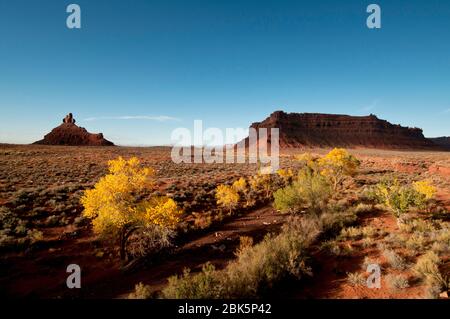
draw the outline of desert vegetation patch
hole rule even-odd
[[[27,146],[0,146],[0,241],[2,274],[0,278],[2,293],[12,296],[99,298],[260,298],[265,297],[288,298],[447,298],[449,287],[450,234],[449,230],[450,180],[445,170],[436,171],[435,167],[450,167],[447,153],[325,149],[291,150],[281,155],[281,168],[273,174],[263,174],[258,164],[173,164],[169,148],[102,148]],[[78,292],[65,288],[66,266],[73,262],[83,268],[83,289]],[[379,288],[367,286],[371,274],[367,270],[370,265],[378,265],[381,273]]]

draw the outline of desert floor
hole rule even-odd
[[[270,201],[262,201],[253,208],[242,210],[217,222],[203,226],[202,214],[215,214],[214,190],[218,184],[231,182],[242,176],[252,176],[258,169],[255,164],[173,164],[168,147],[140,148],[114,147],[107,148],[23,146],[0,145],[0,206],[14,216],[22,227],[20,233],[33,236],[32,230],[43,233],[40,239],[30,245],[28,240],[14,242],[14,238],[2,233],[2,246],[11,247],[0,252],[0,294],[9,297],[60,298],[126,298],[139,281],[157,290],[163,288],[169,276],[182,273],[184,268],[189,267],[193,273],[200,271],[203,264],[209,260],[219,269],[235,258],[235,251],[241,236],[251,236],[256,243],[269,232],[277,232],[287,216],[277,212]],[[107,161],[119,157],[139,157],[143,164],[156,170],[156,192],[171,195],[185,211],[177,245],[173,252],[148,264],[122,269],[115,244],[101,240],[93,233],[89,221],[80,217],[83,209],[79,202],[83,190],[90,188],[107,172]],[[395,250],[410,266],[433,245],[432,239],[419,243],[401,244],[409,235],[397,227],[396,220],[388,210],[378,206],[359,216],[356,227],[370,227],[376,233],[368,239],[359,237],[342,239],[333,243],[339,247],[341,253],[329,254],[323,248],[323,243],[317,243],[311,251],[312,277],[298,283],[292,283],[275,292],[272,297],[279,298],[426,298],[424,283],[417,279],[408,265],[399,270],[388,263],[383,252],[383,246]],[[424,220],[448,226],[450,206],[450,152],[418,152],[357,149],[349,151],[362,162],[358,175],[345,185],[345,190],[339,200],[343,206],[353,207],[358,204],[358,197],[363,188],[375,184],[385,176],[393,176],[402,181],[430,180],[439,189],[433,206],[438,218],[422,215]],[[366,257],[381,263],[383,274],[405,275],[409,282],[409,288],[391,290],[382,278],[382,289],[371,289],[361,285],[354,285],[348,279],[348,273],[366,273],[362,266]],[[82,270],[82,289],[71,289],[66,288],[66,267],[70,264],[79,264]],[[291,150],[282,155],[281,167],[295,167],[294,155],[306,150]],[[449,275],[450,255],[448,247],[442,247],[442,272]],[[328,149],[313,149],[312,153],[325,154]]]

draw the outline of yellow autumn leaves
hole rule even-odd
[[[260,171],[257,175],[251,176],[247,179],[242,177],[237,180],[231,185],[222,184],[217,186],[215,195],[216,203],[230,214],[239,206],[239,202],[243,199],[243,207],[252,207],[256,202],[258,194],[262,196],[262,198],[267,199],[271,198],[272,190],[273,186],[271,176],[270,174],[262,174]]]
[[[216,192],[215,196],[217,201],[217,204],[229,210],[230,214],[234,208],[236,208],[239,202],[240,197],[237,190],[232,186],[224,185],[220,185],[216,188]]]
[[[167,228],[175,228],[180,221],[182,211],[173,199],[163,196],[149,196],[154,187],[154,169],[143,167],[138,159],[134,157],[128,160],[120,158],[108,162],[108,174],[101,178],[95,185],[93,189],[86,190],[81,198],[81,202],[84,207],[84,216],[92,220],[94,231],[99,234],[121,237],[126,230],[135,227],[145,227],[151,225]],[[218,205],[230,213],[237,208],[242,200],[242,207],[252,207],[259,196],[265,200],[272,198],[272,193],[275,192],[275,207],[280,210],[285,211],[300,207],[310,206],[314,209],[320,209],[320,203],[330,196],[330,189],[337,190],[347,176],[354,176],[361,162],[344,149],[337,148],[322,157],[314,157],[307,153],[295,159],[304,164],[303,170],[295,172],[291,169],[281,169],[276,172],[283,182],[276,187],[272,175],[259,173],[246,179],[242,177],[230,185],[219,185],[216,189],[215,198]],[[427,181],[414,182],[407,191],[395,183],[391,185],[379,185],[378,190],[379,197],[399,214],[410,206],[413,201],[416,205],[417,199],[426,200],[433,198],[437,189]],[[414,192],[422,196],[412,196]],[[283,183],[285,188],[279,188]]]
[[[154,224],[159,226],[172,228],[176,226],[182,212],[177,206],[174,200],[166,197],[155,197],[148,200],[138,200],[138,198],[153,188],[153,179],[154,171],[149,168],[142,168],[138,159],[134,157],[128,160],[120,158],[108,162],[109,174],[101,178],[95,185],[93,189],[86,190],[80,201],[84,207],[84,215],[92,220],[95,232],[101,234],[119,234],[122,229],[131,225],[145,226],[150,224]]]
[[[318,160],[318,164],[321,169],[321,174],[326,177],[330,180],[334,190],[336,191],[338,186],[340,185],[346,176],[353,176],[356,172],[360,164],[359,160],[348,152],[347,150],[340,148],[335,148],[326,155]]]
[[[394,180],[386,180],[377,184],[375,190],[375,194],[378,201],[384,204],[391,209],[395,216],[398,217],[407,212],[414,207],[421,208],[425,208],[428,201],[433,198],[436,192],[436,188],[432,186],[430,182],[425,180],[412,183],[412,184],[403,185],[396,179]]]
[[[434,197],[437,191],[436,187],[432,186],[430,182],[428,181],[419,181],[413,183],[413,188],[419,193],[425,196],[426,199],[430,199]]]

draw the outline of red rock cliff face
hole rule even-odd
[[[433,143],[441,147],[447,149],[445,150],[450,150],[450,136],[446,137],[430,138],[429,138]]]
[[[398,149],[437,149],[436,145],[424,137],[421,129],[417,128],[410,128],[392,124],[387,121],[379,119],[374,115],[366,116],[356,116],[310,113],[286,113],[282,111],[278,111],[271,114],[266,120],[252,124],[250,128],[279,128],[280,142],[280,148],[313,147],[360,147],[375,148]]]
[[[75,125],[75,120],[73,119],[71,114],[70,114],[64,118],[63,123],[59,126],[55,128],[49,133],[45,136],[43,140],[35,142],[34,144],[47,145],[55,145],[78,146],[113,146],[114,144],[104,138],[102,133],[96,134],[89,133],[86,129]]]

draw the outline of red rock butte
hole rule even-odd
[[[279,138],[280,148],[336,147],[365,148],[400,149],[438,150],[443,148],[434,143],[430,140],[424,137],[422,129],[416,128],[410,128],[392,124],[385,120],[380,119],[372,114],[368,116],[355,116],[332,114],[306,113],[286,113],[282,111],[277,111],[261,122],[253,123],[250,127],[255,129],[264,128],[279,128]],[[270,130],[268,130],[268,141],[270,144]]]
[[[76,122],[71,112],[63,119],[63,123],[59,126],[55,128],[49,133],[45,135],[43,140],[38,141],[32,144],[47,145],[53,145],[76,146],[114,146],[114,144],[104,138],[102,133],[94,134],[89,132],[84,128],[80,127],[75,124]]]

